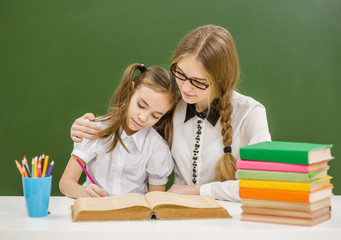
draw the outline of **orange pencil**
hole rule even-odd
[[[24,172],[21,166],[17,160],[15,160],[16,165],[18,169],[22,176],[24,176]]]
[[[34,178],[37,178],[37,174],[38,162],[38,156],[36,156],[34,160]]]

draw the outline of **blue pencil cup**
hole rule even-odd
[[[32,178],[22,177],[23,189],[27,209],[29,217],[44,217],[48,215],[48,211],[49,201],[51,193],[52,176],[51,175],[47,177],[36,178]]]

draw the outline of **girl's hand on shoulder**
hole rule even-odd
[[[84,138],[91,139],[95,139],[96,135],[101,129],[100,127],[90,122],[95,120],[95,118],[94,114],[90,113],[86,113],[86,114],[79,118],[72,124],[71,131],[71,137],[74,142],[81,142]]]
[[[180,194],[189,195],[200,195],[200,189],[201,185],[181,185],[173,184],[169,190],[168,191],[168,192]]]
[[[108,196],[108,192],[106,190],[101,188],[94,184],[89,184],[91,185],[86,186],[84,190],[81,195],[81,197],[104,197]]]

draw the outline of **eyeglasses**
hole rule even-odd
[[[197,88],[202,89],[200,90],[205,90],[210,86],[206,84],[205,84],[193,79],[187,77],[187,76],[180,72],[176,71],[176,64],[172,64],[170,68],[170,70],[174,77],[175,77],[180,80],[184,81],[189,80],[190,83]]]

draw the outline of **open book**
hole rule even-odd
[[[119,220],[132,220],[155,219],[186,219],[209,218],[231,218],[227,210],[220,205],[216,200],[209,196],[202,195],[185,195],[163,192],[150,192],[144,195],[133,193],[109,197],[99,198],[80,198],[76,199],[72,207],[72,215],[73,221],[96,221]]]

